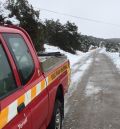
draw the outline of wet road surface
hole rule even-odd
[[[71,97],[68,98],[66,105],[70,107],[66,114],[65,117],[63,125],[63,129],[120,129],[120,76],[117,69],[116,68],[111,61],[107,56],[103,54],[97,53],[97,54],[93,56],[93,62],[89,69],[86,72],[79,83],[77,88],[74,92]]]

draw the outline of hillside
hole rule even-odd
[[[113,38],[109,39],[106,39],[107,41],[115,43],[120,43],[120,38]]]
[[[8,24],[13,25],[18,25],[26,30],[32,39],[32,40],[37,51],[44,51],[44,43],[48,43],[50,45],[58,47],[62,50],[76,55],[77,51],[88,52],[90,47],[92,46],[94,47],[98,47],[102,44],[106,47],[108,51],[110,51],[114,49],[114,51],[118,51],[118,43],[120,43],[120,39],[108,39],[98,38],[91,36],[81,34],[78,30],[79,30],[77,25],[76,24],[69,21],[68,20],[65,24],[61,23],[59,19],[55,21],[56,20],[46,19],[45,21],[41,21],[40,18],[40,11],[34,9],[32,5],[29,4],[29,1],[25,0],[26,1],[22,0],[20,1],[18,0],[13,0],[6,3],[0,2],[0,25]],[[24,10],[26,7],[26,11]]]

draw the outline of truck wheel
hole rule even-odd
[[[50,124],[48,128],[49,129],[62,129],[62,120],[63,116],[62,111],[62,103],[61,105],[60,101],[56,100],[54,109],[52,119]]]

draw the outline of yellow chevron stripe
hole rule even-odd
[[[46,84],[45,80],[42,80],[41,83],[41,91],[42,91],[46,88]]]
[[[19,97],[17,101],[18,101],[18,105],[22,104],[25,100],[25,95],[23,95]]]
[[[58,68],[58,69],[48,76],[48,85],[51,83],[64,72],[69,69],[70,69],[68,64],[66,64],[62,67]]]
[[[8,107],[7,107],[0,112],[0,129],[2,129],[8,122]]]
[[[36,96],[36,86],[34,86],[31,90],[31,100],[33,100]]]

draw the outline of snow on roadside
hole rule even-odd
[[[108,57],[110,57],[113,62],[120,71],[120,60],[119,53],[109,53],[111,52],[107,53],[109,52],[106,53]]]
[[[79,51],[78,50],[76,55],[74,55],[72,54],[64,51],[60,49],[57,47],[52,46],[48,45],[45,44],[45,51],[48,52],[60,52],[66,55],[70,61],[71,67],[71,84],[70,84],[68,92],[65,97],[65,114],[67,113],[69,109],[69,105],[67,105],[68,98],[71,96],[76,89],[82,78],[88,68],[89,68],[93,61],[92,54],[94,51],[89,52],[85,53],[83,53]]]
[[[57,47],[52,46],[45,44],[44,47],[45,47],[45,51],[48,52],[60,52],[66,55],[70,61],[71,67],[71,83],[69,87],[69,94],[68,92],[69,96],[73,93],[73,90],[74,92],[77,86],[77,84],[80,80],[84,74],[85,72],[89,67],[93,60],[92,56],[90,59],[89,56],[90,56],[92,52],[83,53],[79,51],[78,50],[76,55],[75,55],[64,51]]]
[[[71,105],[67,105],[68,100],[72,95],[77,88],[79,83],[80,83],[82,78],[91,65],[93,61],[93,58],[92,57],[88,57],[88,55],[92,54],[90,53],[86,53],[86,55],[82,56],[81,55],[81,60],[79,60],[78,59],[77,67],[76,68],[72,67],[71,70],[72,71],[71,74],[71,83],[69,87],[68,93],[65,95],[65,116],[69,110],[70,106]],[[82,62],[82,59],[83,61],[84,59],[84,63],[81,64],[83,65],[80,65],[80,61]]]
[[[87,60],[83,63],[85,64],[82,64],[79,68],[79,64],[78,63],[78,68],[76,69],[74,69],[74,71],[77,70],[76,72],[72,74],[71,83],[70,87],[69,88],[69,96],[71,96],[71,95],[76,89],[78,84],[81,80],[83,75],[84,75],[86,71],[90,66],[93,61],[93,58],[91,58]],[[83,58],[83,57],[82,56],[82,58]],[[80,60],[79,59],[79,61],[80,61]]]
[[[72,54],[64,51],[57,47],[53,46],[52,46],[45,44],[44,47],[45,47],[45,51],[48,52],[60,52],[66,55],[70,61],[71,66],[72,66],[82,57],[80,56],[85,54],[79,51],[77,51],[77,55]]]
[[[106,48],[102,48],[99,52],[100,53],[106,53]]]
[[[102,49],[101,52],[102,53],[106,55],[111,59],[114,64],[115,64],[116,68],[120,70],[120,60],[119,53],[117,52],[106,52],[106,50],[104,49]]]

